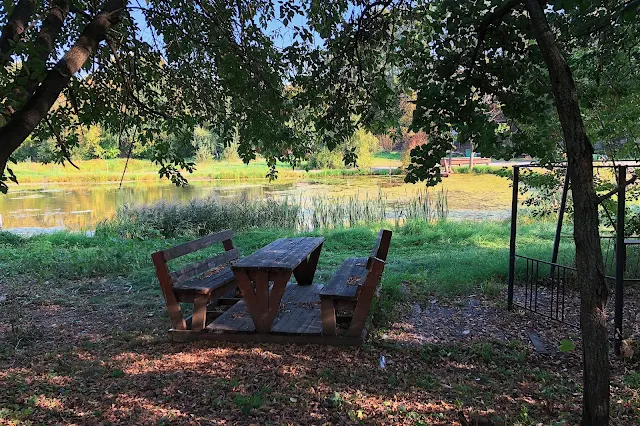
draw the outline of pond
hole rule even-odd
[[[213,196],[221,198],[243,196],[251,198],[284,197],[294,200],[316,196],[337,197],[353,196],[375,198],[380,194],[390,202],[412,197],[425,188],[423,184],[405,184],[400,176],[378,176],[370,177],[331,178],[314,180],[276,181],[271,183],[261,180],[249,180],[245,181],[223,180],[191,181],[187,187],[175,187],[166,181],[148,182],[125,182],[122,187],[114,183],[26,185],[11,188],[9,194],[0,195],[0,211],[4,228],[43,227],[63,227],[76,230],[93,229],[96,224],[113,216],[119,207],[126,205],[150,204],[160,200],[184,202],[194,198]],[[508,219],[511,191],[507,180],[494,175],[454,174],[430,191],[445,191],[448,199],[449,219]]]

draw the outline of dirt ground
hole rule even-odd
[[[474,296],[439,301],[435,296],[421,302],[405,302],[398,320],[388,327],[376,330],[362,348],[338,348],[309,345],[248,345],[213,343],[177,344],[167,342],[166,332],[169,322],[159,293],[134,291],[125,279],[56,283],[13,279],[0,282],[0,424],[83,424],[199,425],[336,424],[443,425],[460,424],[460,411],[473,424],[520,425],[578,424],[581,400],[581,352],[578,329],[550,322],[520,310],[506,311],[504,294],[493,298]],[[636,372],[638,365],[634,358],[612,360],[612,425],[631,425],[640,423],[640,375]],[[529,338],[533,332],[544,345],[545,353],[536,352]],[[560,351],[560,341],[572,340],[577,347]],[[628,297],[630,310],[635,310],[635,297]]]

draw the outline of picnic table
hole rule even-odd
[[[300,286],[307,286],[312,284],[324,239],[320,237],[301,237],[297,238],[285,238],[279,239],[260,249],[251,255],[241,259],[232,266],[234,275],[255,326],[256,331],[262,333],[269,333],[279,310],[283,294],[292,275]]]

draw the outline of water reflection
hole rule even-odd
[[[245,196],[251,199],[271,197],[288,197],[292,199],[322,195],[330,197],[343,196],[377,197],[380,191],[390,200],[412,196],[425,186],[405,184],[400,176],[375,177],[335,178],[311,181],[278,181],[271,183],[264,181],[230,181],[226,180],[204,181],[192,181],[188,187],[176,187],[165,181],[153,182],[129,182],[119,188],[117,184],[60,184],[45,186],[19,186],[6,195],[0,195],[0,210],[5,228],[33,227],[62,227],[80,230],[93,229],[97,223],[113,216],[118,208],[124,205],[150,204],[161,200],[179,202],[210,196],[222,198],[228,197]],[[485,188],[478,193],[477,179],[473,181],[474,189],[469,186],[469,175],[449,177],[443,184],[449,193],[449,205],[451,217],[490,218],[508,218],[509,184],[494,176],[482,178],[492,180],[479,187]],[[483,200],[481,207],[474,200]],[[457,213],[461,209],[467,210]]]

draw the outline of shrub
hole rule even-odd
[[[409,138],[403,149],[402,159],[402,163],[404,170],[408,167],[411,162],[410,154],[412,149],[414,148],[428,143],[428,135],[423,132],[417,132],[419,133],[412,134]]]
[[[310,157],[309,162],[310,167],[314,169],[333,169],[344,168],[343,154],[345,150],[355,148],[355,152],[357,156],[357,166],[360,168],[370,168],[373,161],[373,155],[378,151],[378,139],[372,134],[363,129],[358,129],[348,141],[339,145],[332,150],[325,147],[320,148]]]

